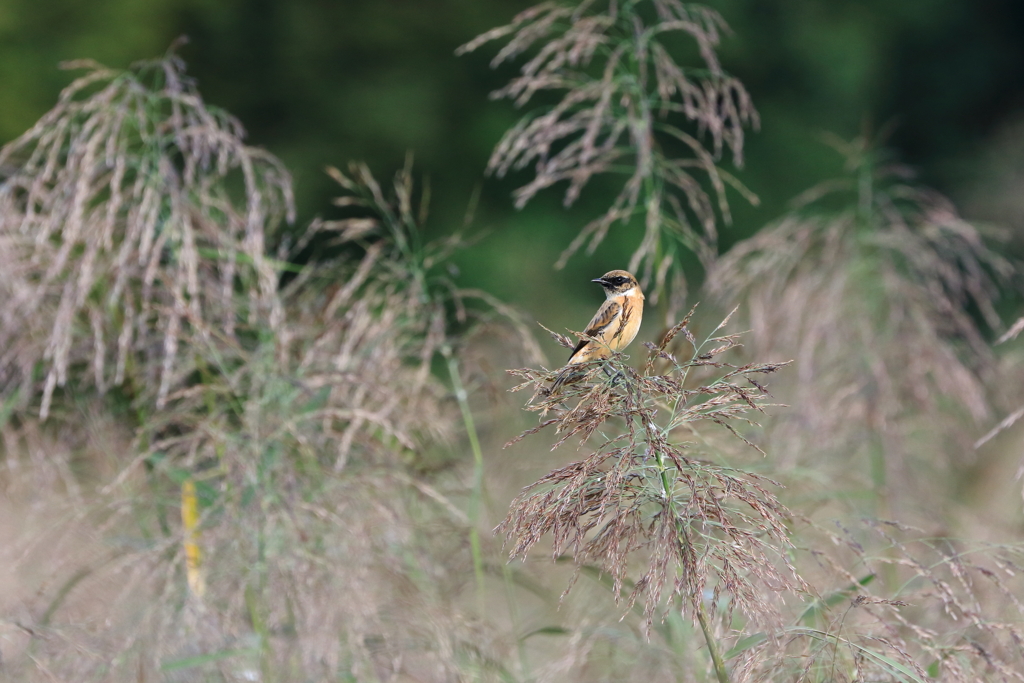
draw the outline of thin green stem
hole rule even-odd
[[[478,605],[482,616],[484,612],[484,569],[481,540],[478,527],[483,488],[483,458],[478,436],[468,399],[468,395],[462,381],[457,360],[449,345],[442,347],[442,353],[445,357],[454,392],[459,405],[474,459],[474,469],[473,484],[468,514],[470,523],[469,534],[477,589]]]
[[[692,603],[704,636],[717,678],[720,683],[730,683],[730,679],[718,644],[711,629],[708,615],[701,596],[692,596]],[[669,512],[676,526],[678,536],[677,541],[687,547],[691,545],[688,533],[677,512],[668,471],[664,456],[660,451],[655,451],[654,455],[658,466],[662,490]]]
[[[686,395],[684,391],[678,395],[673,403],[669,418],[666,423],[665,427],[662,431],[663,438],[667,438],[670,432],[678,426],[677,419],[680,407],[687,403]],[[692,363],[685,363],[681,369],[680,386],[685,386],[690,369],[693,367]],[[696,359],[699,354],[701,349],[707,344],[708,340],[707,338],[698,345],[692,342],[690,343],[694,350],[691,358]]]
[[[707,644],[710,656],[712,660],[716,675],[719,683],[730,683],[730,679],[724,663],[721,651],[711,631],[706,609],[702,601],[698,599],[694,601],[696,614]]]

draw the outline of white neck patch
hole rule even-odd
[[[635,287],[631,287],[631,288],[623,292],[622,291],[622,295],[627,297],[634,296],[637,292],[637,288]]]

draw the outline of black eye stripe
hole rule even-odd
[[[618,287],[631,281],[629,278],[622,276],[612,276],[614,277],[602,278],[601,281],[603,285],[610,286]]]

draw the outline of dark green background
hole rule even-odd
[[[578,296],[600,296],[586,280],[623,263],[636,242],[630,234],[613,237],[593,258],[577,257],[563,273],[551,270],[558,253],[607,199],[593,189],[573,209],[563,209],[559,191],[550,191],[519,213],[508,198],[518,179],[483,179],[489,151],[518,115],[510,103],[486,97],[514,72],[508,68],[495,72],[487,66],[495,47],[458,59],[455,47],[532,4],[513,0],[90,0],[0,0],[0,141],[13,139],[46,111],[73,75],[55,68],[61,60],[89,57],[118,68],[162,53],[177,35],[188,34],[191,43],[180,49],[207,100],[231,111],[248,127],[250,142],[277,153],[294,173],[301,221],[330,214],[335,187],[321,171],[326,164],[343,166],[350,159],[366,160],[379,176],[389,176],[413,150],[418,171],[430,177],[433,198],[430,231],[443,235],[458,228],[475,191],[481,195],[472,230],[486,233],[478,244],[458,258],[464,284],[484,287],[539,314]],[[1024,2],[1017,0],[717,0],[709,4],[723,14],[734,30],[720,49],[726,68],[745,82],[762,117],[762,131],[749,137],[741,179],[763,199],[760,208],[745,207],[735,196],[736,223],[722,233],[724,247],[779,215],[792,196],[839,171],[842,160],[820,140],[827,130],[846,138],[896,122],[890,142],[902,159],[918,167],[925,181],[958,199],[987,172],[994,134],[1024,114]]]

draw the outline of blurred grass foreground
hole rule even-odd
[[[345,218],[295,227],[291,175],[273,155],[244,145],[241,122],[205,103],[176,55],[117,72],[87,61],[50,113],[0,153],[0,678],[15,681],[1024,681],[1024,566],[1019,499],[996,507],[971,500],[972,481],[985,477],[976,439],[1024,402],[1011,328],[993,351],[1000,295],[1020,285],[1020,267],[982,230],[863,139],[839,144],[851,175],[810,190],[790,213],[720,255],[716,236],[730,222],[729,197],[757,201],[724,164],[741,165],[745,133],[760,121],[744,85],[723,70],[714,53],[726,25],[717,12],[671,0],[539,5],[462,48],[506,40],[494,62],[526,60],[502,94],[523,105],[538,93],[553,95],[499,140],[490,170],[533,169],[519,203],[565,180],[569,205],[596,176],[626,178],[606,209],[566,249],[563,261],[617,229],[638,238],[628,265],[641,276],[648,298],[646,343],[607,360],[557,398],[546,393],[553,373],[518,313],[487,293],[459,288],[447,261],[461,240],[423,241],[429,191],[415,185],[410,163],[383,184],[361,163],[331,170]],[[694,254],[706,272],[703,305],[686,306],[683,254]],[[503,370],[512,366],[529,398],[525,412],[509,398]],[[991,476],[1008,481],[1017,464],[998,460]]]

